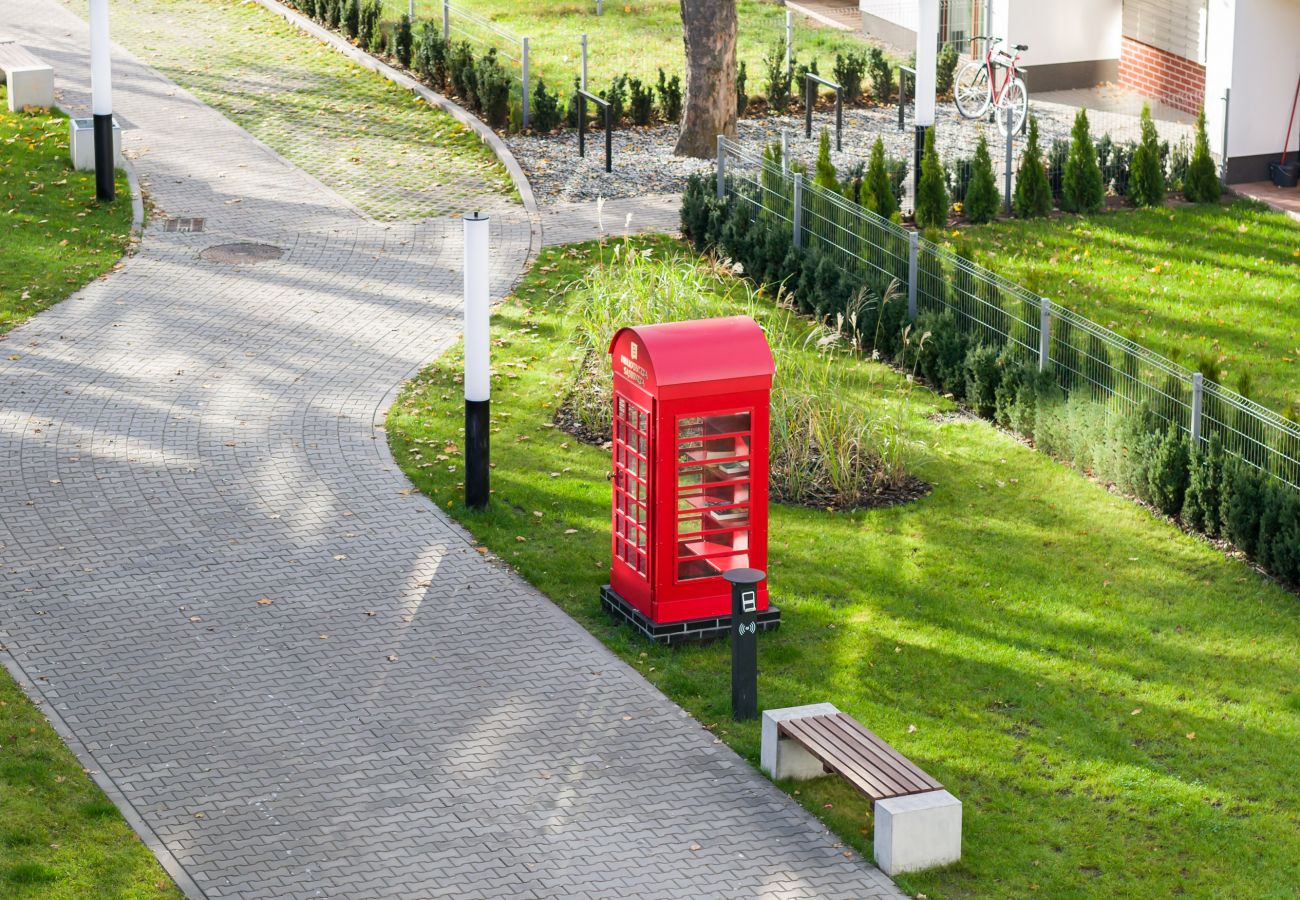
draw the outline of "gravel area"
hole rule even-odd
[[[578,157],[576,131],[544,136],[512,136],[506,139],[528,176],[541,203],[636,197],[646,194],[680,191],[690,173],[711,168],[714,161],[682,158],[671,155],[677,134],[677,126],[617,129],[613,136],[613,173],[604,172],[604,133],[589,134],[586,159]],[[904,130],[898,130],[897,106],[844,110],[843,152],[832,151],[832,159],[841,172],[866,159],[877,136],[882,137],[889,155],[912,158],[914,139],[910,115]],[[817,110],[812,140],[805,139],[803,116],[770,116],[739,121],[739,141],[757,155],[766,142],[779,141],[782,127],[789,131],[791,157],[814,167],[821,127],[834,126],[833,110]],[[945,162],[972,155],[981,130],[990,142],[996,172],[1003,171],[1003,139],[993,124],[962,119],[951,103],[940,103],[936,117],[938,151]],[[1033,101],[1030,109],[1039,121],[1041,144],[1045,153],[1055,139],[1068,140],[1077,108],[1056,103]],[[1122,113],[1090,111],[1090,126],[1095,139],[1108,132],[1116,141],[1138,139],[1138,117]],[[1157,121],[1157,131],[1172,143],[1192,135],[1191,125]],[[1018,160],[1025,139],[1018,137],[1014,151]]]

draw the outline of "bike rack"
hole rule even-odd
[[[843,89],[839,84],[822,78],[812,73],[806,73],[804,95],[806,111],[805,116],[805,128],[806,138],[810,139],[812,134],[812,117],[816,94],[815,84],[819,84],[834,90],[836,95],[835,109],[836,121],[836,151],[842,151],[842,107]]]
[[[611,112],[612,108],[610,102],[603,99],[580,88],[577,92],[579,99],[579,156],[585,158],[586,135],[586,104],[589,99],[603,109],[604,113],[605,139],[605,169],[607,173],[612,172],[612,123]]]

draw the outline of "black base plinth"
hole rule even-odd
[[[601,587],[601,605],[616,621],[628,623],[635,630],[651,640],[668,645],[711,640],[728,636],[731,622],[731,615],[660,624],[653,622],[634,606],[611,589],[609,584]],[[780,626],[780,610],[770,604],[768,609],[757,614],[757,626],[760,631],[772,631]]]

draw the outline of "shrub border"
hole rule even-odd
[[[254,0],[258,5],[283,18],[296,28],[328,45],[359,65],[414,93],[432,105],[444,111],[474,131],[505,167],[519,195],[530,220],[534,237],[533,246],[540,246],[541,229],[540,213],[534,192],[522,168],[502,138],[483,122],[461,106],[443,95],[434,91],[415,78],[396,69],[357,47],[327,28],[275,0]]]

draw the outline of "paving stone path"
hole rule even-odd
[[[0,359],[0,641],[25,687],[75,734],[74,743],[191,897],[297,897],[900,896],[885,879],[528,585],[476,553],[465,534],[408,486],[390,457],[380,425],[395,388],[458,335],[459,223],[449,218],[380,224],[141,62],[118,53],[115,94],[129,154],[157,209],[138,254],[119,270],[8,335]],[[3,1],[5,27],[55,65],[65,109],[84,109],[88,43],[84,23],[54,0]],[[520,207],[491,194],[482,201],[494,218],[496,294],[504,293],[527,261],[532,231]],[[281,247],[281,258],[243,266],[203,259],[201,250],[236,241]],[[203,218],[203,231],[166,230],[166,217]]]

